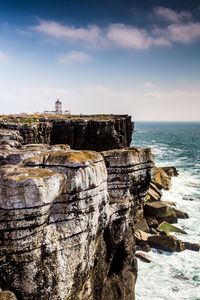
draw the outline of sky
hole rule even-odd
[[[63,104],[63,109],[70,110],[72,114],[112,113],[132,115],[132,119],[136,121],[200,121],[200,0],[138,0],[42,0],[26,0],[10,1],[0,1],[0,114],[11,114],[24,112],[31,113],[47,110],[54,110],[54,101],[59,98]]]

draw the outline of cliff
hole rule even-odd
[[[6,157],[10,155],[13,150],[4,150],[4,164],[0,168],[0,287],[14,292],[18,299],[41,299],[62,300],[66,299],[81,300],[87,299],[94,300],[134,299],[134,287],[137,274],[137,265],[135,255],[134,224],[136,216],[136,211],[145,200],[150,182],[154,176],[155,170],[152,155],[150,149],[128,148],[101,152],[71,150],[66,146],[25,145],[20,149],[15,149],[15,154],[9,161],[10,165],[6,165]]]
[[[0,120],[0,129],[18,132],[22,139],[22,144],[36,144],[40,143],[51,144],[67,144],[74,149],[83,149],[100,151],[118,148],[123,148],[129,146],[131,142],[133,127],[130,116],[126,115],[92,115],[88,116],[78,116],[58,117],[49,116],[45,118],[43,117],[28,116],[24,117],[6,117]]]

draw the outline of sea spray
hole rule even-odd
[[[200,140],[196,137],[200,136],[200,123],[136,123],[136,131],[133,135],[133,140],[132,145],[140,147],[151,147],[152,151],[155,156],[155,161],[157,166],[166,166],[173,165],[179,170],[179,177],[172,177],[172,188],[168,191],[163,191],[163,195],[162,199],[166,201],[176,201],[178,209],[185,211],[189,214],[189,219],[179,220],[179,227],[187,231],[188,235],[175,234],[180,240],[196,243],[200,243],[200,147]],[[200,253],[188,250],[178,253],[170,253],[153,249],[148,255],[153,263],[148,264],[138,261],[139,272],[136,287],[136,300],[147,300],[151,299],[156,300],[166,300],[173,299],[180,300],[184,299],[191,300],[196,300],[200,299],[200,267],[199,263],[200,257]]]

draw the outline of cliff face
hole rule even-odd
[[[49,299],[54,300],[73,299],[79,300],[89,299],[94,300],[134,299],[134,287],[137,274],[137,267],[134,250],[135,243],[133,235],[133,227],[136,210],[145,199],[150,182],[154,175],[155,169],[150,149],[139,149],[133,148],[121,149],[99,153],[92,151],[80,151],[70,150],[63,146],[55,146],[51,149],[44,145],[42,150],[39,146],[34,156],[29,155],[25,160],[23,155],[18,165],[5,165],[0,168],[0,287],[9,289],[15,293],[19,299]],[[26,149],[19,149],[18,151],[29,151]]]
[[[54,118],[47,118],[31,119],[32,123],[27,122],[31,120],[28,118],[24,120],[25,124],[17,123],[10,123],[11,120],[8,119],[7,122],[0,122],[0,128],[12,131],[17,131],[21,136],[23,144],[36,144],[40,143],[51,144],[67,144],[74,149],[83,149],[100,151],[118,148],[122,148],[130,146],[133,127],[130,116],[126,115],[96,115],[92,116],[79,116],[60,119]]]
[[[106,118],[89,118],[85,117],[80,119],[74,120],[67,119],[59,121],[57,120],[53,122],[53,128],[51,138],[51,144],[63,144],[67,143],[74,149],[84,149],[100,151],[105,150],[127,147],[131,144],[132,128],[131,117],[127,116],[116,116],[112,115]]]

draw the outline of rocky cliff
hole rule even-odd
[[[154,178],[155,170],[153,159],[150,149],[143,149],[129,148],[99,152],[70,150],[67,146],[58,145],[54,146],[27,145],[15,150],[3,149],[1,157],[0,178],[0,287],[14,292],[18,299],[81,300],[87,299],[94,300],[134,300],[134,287],[137,274],[137,266],[135,257],[134,222],[141,204],[145,201],[150,182]],[[112,130],[108,131],[108,136],[112,134]]]
[[[131,142],[132,133],[133,127],[130,116],[126,115],[92,115],[88,116],[77,116],[59,117],[61,118],[50,116],[45,118],[43,117],[38,118],[31,116],[27,116],[22,118],[18,117],[8,117],[0,120],[0,129],[8,130],[18,132],[22,139],[22,144],[36,144],[40,143],[51,144],[67,144],[74,149],[83,149],[100,151],[118,148],[123,148],[129,146]]]

